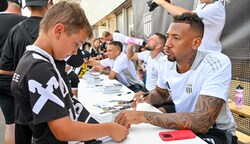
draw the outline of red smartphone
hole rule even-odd
[[[190,130],[173,130],[175,131],[171,131],[161,132],[159,134],[160,138],[164,141],[178,140],[187,139],[194,138],[197,136]]]

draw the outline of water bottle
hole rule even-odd
[[[129,43],[138,45],[142,46],[143,44],[143,39],[140,39],[131,37],[127,37],[126,42]]]
[[[236,95],[235,93],[236,98],[235,102],[235,106],[240,108],[241,107],[244,105],[244,91],[242,86],[238,85],[236,88]]]

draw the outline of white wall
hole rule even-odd
[[[87,17],[91,25],[93,25],[95,24],[100,20],[109,14],[116,8],[124,2],[126,1],[124,0],[82,0],[81,5],[85,11]]]

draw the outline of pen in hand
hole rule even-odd
[[[149,95],[149,92],[143,94],[138,98],[143,98]],[[135,98],[131,100],[130,99],[129,103],[137,101],[136,100],[136,98]]]

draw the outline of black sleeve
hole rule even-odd
[[[7,38],[4,45],[1,57],[0,64],[0,69],[4,70],[13,71],[16,69],[17,65],[23,54],[26,49],[26,46],[31,44],[25,39],[25,37],[18,29],[18,25],[16,25],[16,26],[12,28],[8,34]]]
[[[12,47],[13,47],[13,43],[12,39],[15,31],[15,27],[10,30],[5,42],[5,43],[2,49],[2,53],[0,61],[0,68],[1,70],[5,70],[14,71],[13,62],[13,52],[14,54]]]

